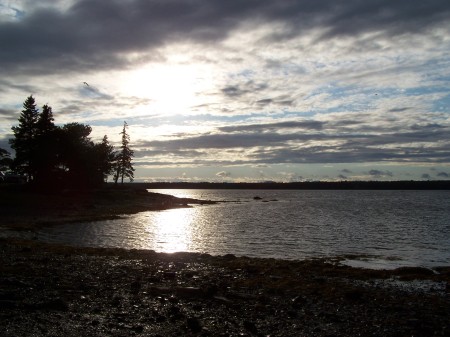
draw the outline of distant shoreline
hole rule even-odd
[[[329,182],[302,182],[282,183],[274,182],[252,183],[229,183],[225,182],[221,183],[199,182],[192,183],[190,182],[163,182],[141,183],[137,182],[129,184],[137,187],[149,189],[256,189],[264,189],[273,190],[277,189],[284,190],[450,190],[450,180],[442,180],[438,181],[351,181]]]

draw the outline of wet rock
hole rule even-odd
[[[293,308],[299,308],[303,307],[306,303],[306,299],[302,296],[296,296],[291,300]]]
[[[226,260],[234,260],[238,258],[233,254],[226,254],[222,257]]]
[[[66,311],[70,308],[67,302],[61,298],[55,298],[57,299],[53,299],[39,303],[38,303],[33,307],[38,310],[60,311]]]
[[[335,266],[317,261],[289,261],[240,258],[230,255],[230,259],[192,254],[161,254],[149,255],[145,252],[108,249],[102,250],[61,247],[35,247],[25,254],[20,249],[5,244],[0,246],[0,303],[0,326],[7,328],[6,336],[126,336],[148,335],[156,337],[167,336],[322,336],[448,336],[448,321],[450,306],[445,288],[449,281],[449,274],[420,275],[420,281],[441,282],[443,291],[403,291],[404,287],[381,287],[380,281],[398,280],[399,273],[395,271],[369,271]],[[165,278],[164,272],[176,272],[175,279]],[[151,284],[148,278],[157,276],[158,284]],[[401,281],[408,284],[416,281]],[[19,282],[27,284],[24,288]]]
[[[352,301],[359,301],[363,298],[363,294],[364,295],[362,291],[358,289],[352,289],[354,290],[349,290],[344,293],[345,298]]]
[[[256,335],[257,333],[258,335],[258,330],[256,326],[253,322],[246,320],[245,320],[243,324],[245,329],[251,333]]]
[[[186,321],[187,326],[192,332],[197,333],[201,331],[202,329],[202,324],[198,318],[194,317],[188,317]]]
[[[175,272],[167,271],[163,273],[165,279],[175,279],[177,275],[177,273]]]
[[[5,291],[0,291],[0,301],[17,301],[21,299],[21,297],[16,294],[18,293]]]
[[[136,333],[142,333],[144,331],[144,327],[141,325],[138,325],[134,326],[130,329]]]
[[[203,293],[202,289],[195,287],[178,287],[175,289],[175,293],[178,295],[176,296],[188,298],[202,297],[204,296],[204,291]]]
[[[0,300],[0,308],[7,309],[12,309],[18,307],[19,303],[17,301],[9,300]]]

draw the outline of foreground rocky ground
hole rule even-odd
[[[439,268],[433,271],[419,268],[405,268],[392,271],[380,271],[356,269],[323,260],[299,261],[284,261],[269,259],[252,259],[230,255],[219,257],[193,253],[161,254],[150,251],[75,248],[34,243],[10,239],[0,241],[0,317],[1,337],[20,336],[448,336],[450,332],[450,298],[449,294],[450,268]]]

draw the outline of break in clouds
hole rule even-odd
[[[96,137],[118,134],[124,119],[128,121],[136,155],[137,175],[149,176],[165,166],[217,168],[210,178],[241,177],[238,167],[266,165],[264,169],[277,166],[279,176],[307,176],[307,165],[345,165],[347,172],[341,166],[327,176],[338,179],[352,178],[397,179],[414,177],[420,179],[448,179],[450,160],[449,120],[450,44],[450,3],[444,0],[418,1],[249,0],[245,1],[176,0],[162,1],[133,0],[123,1],[83,0],[39,1],[17,0],[0,3],[0,132],[0,147],[8,148],[7,141],[25,98],[32,93],[40,106],[47,103],[53,107],[56,119],[62,123],[77,121],[92,125]],[[438,167],[436,172],[428,171],[428,167]],[[391,165],[403,168],[394,172]]]

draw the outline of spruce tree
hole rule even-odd
[[[103,138],[101,143],[95,145],[97,158],[98,167],[98,171],[101,176],[103,181],[106,181],[109,175],[115,173],[115,163],[116,155],[114,151],[114,146],[109,143],[107,135],[106,134]]]
[[[116,172],[114,178],[115,183],[117,184],[119,177],[121,180],[122,185],[126,176],[132,182],[134,178],[134,169],[131,162],[134,152],[129,146],[130,138],[126,130],[128,126],[125,120],[121,134],[122,136],[122,144],[119,152],[116,159]]]
[[[56,172],[56,168],[58,164],[58,149],[59,143],[55,133],[56,128],[51,107],[47,104],[42,107],[42,111],[39,115],[36,125],[37,130],[36,135],[35,147],[36,151],[35,161],[36,169],[36,174],[35,181],[46,185],[51,184],[54,179],[54,175]]]
[[[19,119],[19,126],[13,126],[12,129],[15,138],[9,140],[11,146],[15,151],[15,157],[13,165],[16,171],[26,174],[29,181],[31,181],[35,174],[35,160],[36,154],[35,141],[37,133],[38,110],[36,106],[35,100],[31,94],[23,104],[23,109]]]
[[[55,128],[53,115],[52,108],[47,104],[42,107],[42,111],[40,115],[39,113],[38,119],[36,124],[37,130],[37,134],[40,135],[44,135],[48,134],[53,131],[54,131]]]

